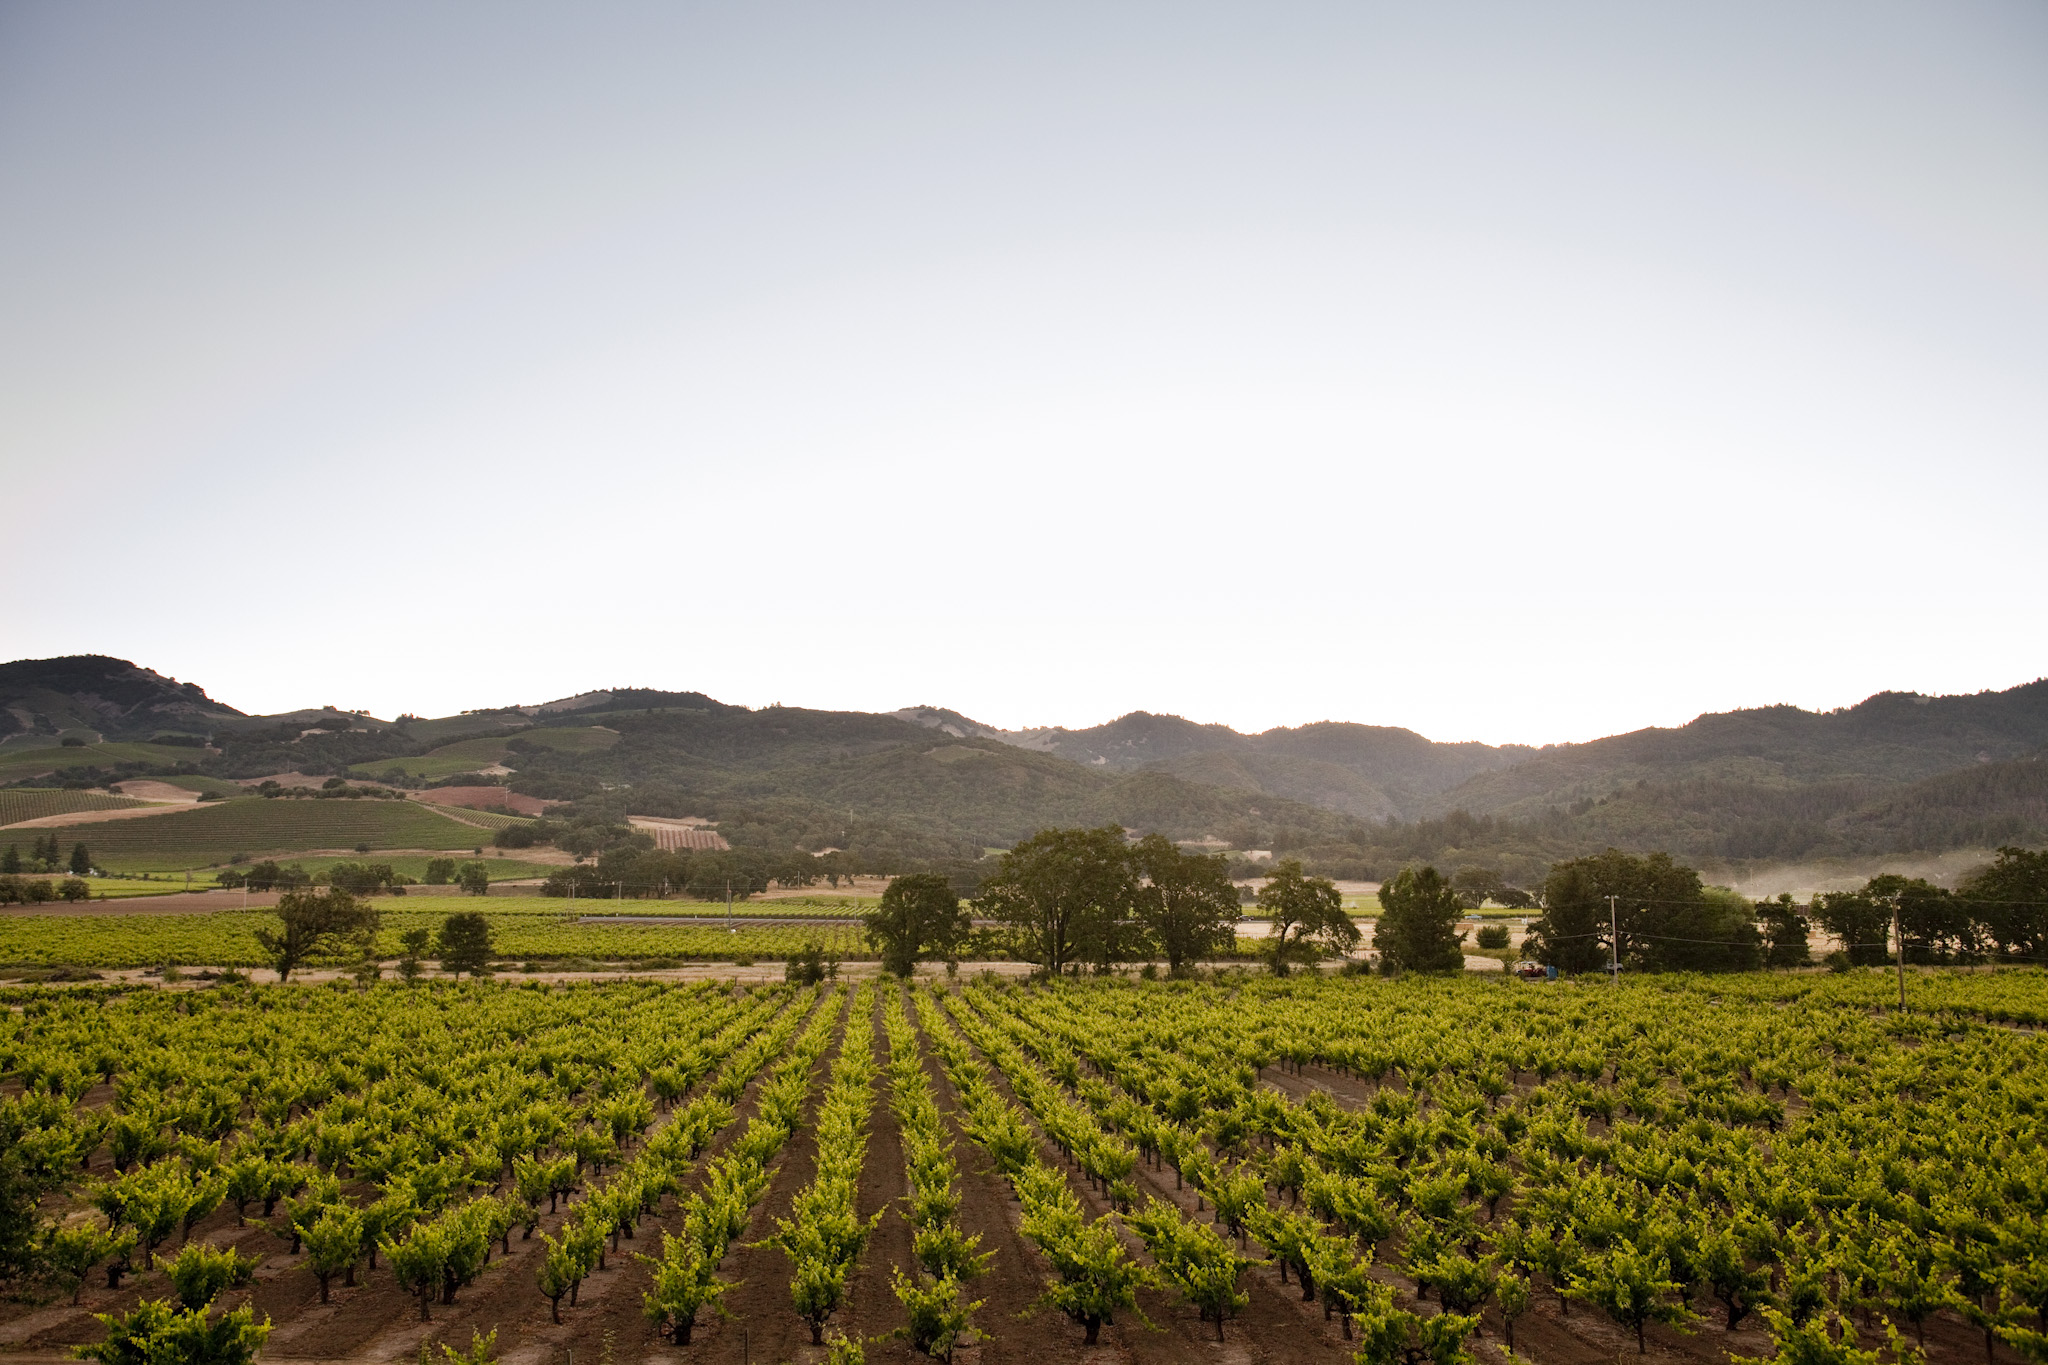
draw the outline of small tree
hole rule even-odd
[[[400,1286],[418,1300],[421,1322],[431,1321],[431,1306],[437,1293],[442,1287],[449,1260],[449,1249],[446,1238],[436,1224],[418,1224],[403,1242],[383,1241],[382,1247]]]
[[[92,893],[90,885],[80,877],[66,877],[58,886],[58,895],[69,904],[90,900]]]
[[[1136,1290],[1146,1279],[1146,1271],[1129,1257],[1110,1217],[1082,1225],[1078,1209],[1046,1204],[1026,1210],[1022,1230],[1045,1251],[1061,1278],[1047,1289],[1045,1300],[1084,1327],[1086,1345],[1098,1344],[1100,1326],[1118,1311],[1136,1309]]]
[[[823,945],[815,941],[808,941],[785,961],[785,981],[798,985],[815,985],[823,982],[827,975],[826,955]]]
[[[1774,901],[1756,903],[1756,917],[1764,946],[1763,965],[1769,967],[1792,967],[1810,965],[1811,959],[1808,919],[1793,901],[1790,893],[1783,893]]]
[[[716,1278],[716,1261],[710,1260],[697,1237],[688,1235],[679,1238],[663,1232],[663,1253],[660,1259],[635,1256],[654,1270],[654,1287],[643,1295],[644,1313],[663,1335],[669,1335],[679,1345],[688,1346],[698,1313],[707,1307],[717,1307],[728,1286]]]
[[[467,971],[472,977],[488,974],[493,951],[492,932],[484,916],[473,911],[447,916],[438,936],[437,952],[442,970],[459,976]]]
[[[1354,1316],[1360,1331],[1360,1348],[1354,1358],[1362,1365],[1472,1365],[1464,1344],[1481,1320],[1476,1316],[1462,1316],[1447,1311],[1426,1317],[1393,1307],[1391,1290],[1375,1281],[1365,1289],[1368,1299]]]
[[[1275,974],[1284,975],[1293,961],[1317,954],[1312,944],[1318,941],[1325,947],[1345,951],[1358,943],[1361,933],[1344,909],[1335,883],[1326,878],[1306,876],[1299,861],[1290,859],[1275,865],[1256,902],[1271,919],[1270,953]]]
[[[1077,962],[1093,962],[1099,969],[1122,959],[1135,938],[1136,874],[1121,826],[1108,825],[1094,829],[1046,829],[1019,843],[1002,855],[996,872],[983,883],[976,906],[986,917],[1003,921],[1017,928],[1024,955],[1055,975]]]
[[[254,936],[271,961],[281,983],[314,954],[348,940],[357,940],[364,952],[373,939],[380,920],[377,910],[342,891],[291,890],[284,893],[274,911],[279,922],[279,929],[258,928]]]
[[[823,1324],[842,1306],[850,1264],[827,1256],[813,1255],[796,1261],[790,1284],[792,1303],[797,1314],[810,1328],[812,1345],[823,1345]]]
[[[89,875],[92,869],[92,861],[86,845],[82,843],[75,843],[70,855],[68,869],[74,876],[81,877]]]
[[[490,879],[485,865],[480,861],[473,861],[462,864],[457,880],[465,893],[477,896],[484,896],[488,894]]]
[[[971,927],[970,918],[947,878],[934,872],[895,877],[888,885],[877,907],[863,914],[866,938],[880,950],[883,971],[899,976],[910,976],[918,962],[933,958],[952,959]]]
[[[1463,970],[1462,935],[1455,927],[1462,912],[1457,892],[1432,866],[1405,868],[1380,889],[1381,914],[1376,925],[1374,942],[1384,964],[1402,970],[1425,972]]]
[[[426,885],[449,885],[455,876],[456,863],[452,858],[429,859],[421,882]]]
[[[1502,1318],[1504,1341],[1510,1352],[1514,1346],[1514,1322],[1528,1311],[1531,1301],[1530,1288],[1526,1278],[1512,1273],[1504,1273],[1497,1279],[1494,1289],[1495,1300]]]
[[[1732,1333],[1749,1312],[1768,1297],[1770,1276],[1767,1270],[1750,1268],[1743,1247],[1732,1232],[1725,1228],[1716,1228],[1702,1236],[1698,1269],[1726,1311],[1726,1329]]]
[[[400,935],[401,953],[397,968],[402,979],[409,983],[417,980],[422,972],[421,960],[430,952],[432,935],[428,929],[417,928],[406,931]]]
[[[545,1251],[537,1273],[538,1286],[543,1296],[549,1299],[552,1323],[560,1325],[560,1301],[582,1277],[582,1269],[578,1258],[568,1246],[542,1233]]]
[[[203,1243],[187,1243],[175,1258],[157,1258],[157,1266],[167,1274],[182,1305],[189,1310],[205,1308],[225,1289],[247,1284],[253,1277],[258,1261],[243,1256],[232,1248],[222,1249]]]
[[[926,1277],[914,1279],[897,1267],[893,1272],[892,1287],[908,1318],[907,1326],[899,1330],[917,1351],[929,1358],[950,1362],[954,1348],[962,1344],[972,1332],[972,1314],[983,1306],[984,1301],[962,1302],[959,1283],[950,1277],[933,1280]]]
[[[1241,914],[1237,889],[1230,879],[1227,859],[1221,854],[1205,855],[1188,852],[1156,832],[1139,841],[1132,853],[1143,882],[1137,895],[1136,914],[1167,959],[1171,974],[1180,975],[1190,961],[1230,945]]]
[[[1567,1294],[1600,1308],[1619,1324],[1635,1331],[1640,1355],[1646,1352],[1645,1327],[1651,1320],[1681,1328],[1696,1317],[1688,1309],[1669,1300],[1680,1288],[1671,1278],[1667,1260],[1641,1251],[1622,1239],[1597,1256],[1588,1259],[1582,1271],[1571,1276]]]
[[[77,1304],[83,1284],[93,1267],[133,1248],[134,1232],[127,1232],[125,1240],[110,1229],[94,1224],[86,1224],[52,1227],[46,1231],[41,1252],[41,1261],[62,1280],[69,1282],[72,1291],[71,1302]]]
[[[308,1263],[318,1282],[321,1304],[329,1303],[330,1283],[334,1276],[345,1272],[352,1274],[362,1250],[364,1233],[362,1213],[344,1206],[331,1206],[306,1230],[304,1240],[308,1255]]]

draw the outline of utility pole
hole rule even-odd
[[[730,876],[726,880],[727,904],[727,925],[729,934],[735,931],[733,920],[733,894]]]
[[[1895,894],[1892,898],[1893,904],[1893,936],[1896,947],[1897,959],[1897,973],[1899,997],[1899,1009],[1903,1012],[1906,1008],[1906,994],[1904,965],[1904,947],[1901,920],[1900,897]]]
[[[1618,989],[1619,982],[1617,897],[1609,894],[1610,910],[1610,972],[1611,984]]]

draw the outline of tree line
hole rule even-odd
[[[1856,891],[1825,893],[1800,906],[1788,895],[1760,902],[1703,882],[1698,871],[1661,852],[1638,856],[1615,849],[1555,863],[1534,895],[1496,887],[1536,911],[1520,955],[1568,973],[1606,970],[1612,963],[1637,971],[1732,971],[1812,965],[1812,931],[1822,929],[1838,942],[1830,966],[1892,962],[1895,941],[1908,963],[2048,962],[2048,852],[2008,847],[1954,891],[1900,875],[1878,876]],[[1235,952],[1241,905],[1226,855],[1189,852],[1156,833],[1134,842],[1114,824],[1097,829],[1045,829],[1004,853],[970,901],[943,875],[895,877],[864,923],[888,970],[907,974],[919,961],[956,961],[969,949],[1000,948],[1053,974],[1164,959],[1174,975],[1203,959]],[[1458,971],[1465,965],[1461,918],[1491,889],[1426,864],[1406,866],[1381,886],[1372,949],[1385,971]],[[1350,958],[1363,939],[1332,880],[1307,873],[1299,861],[1285,860],[1269,868],[1255,905],[1270,925],[1259,954],[1277,975],[1331,957]],[[1508,948],[1505,926],[1489,926],[1477,946],[1503,954]]]
[[[907,975],[919,961],[955,961],[976,936],[1056,975],[1089,967],[1101,974],[1127,963],[1165,961],[1170,975],[1181,975],[1201,959],[1235,953],[1243,906],[1226,855],[1191,852],[1156,833],[1132,842],[1118,825],[1042,831],[1005,852],[971,901],[965,902],[945,876],[929,873],[896,877],[865,921],[867,936],[880,952],[885,970]],[[1277,974],[1354,951],[1363,937],[1332,880],[1307,874],[1298,860],[1273,866],[1254,902],[1270,926],[1261,954]],[[1462,908],[1457,892],[1431,868],[1405,872],[1385,888],[1376,941],[1382,961],[1397,970],[1457,970],[1464,964],[1455,925]],[[977,932],[975,918],[991,927]]]
[[[1890,874],[1875,877],[1859,890],[1819,894],[1803,907],[1787,896],[1756,902],[1724,889],[1704,886],[1697,871],[1662,853],[1639,856],[1613,850],[1556,864],[1543,884],[1541,917],[1530,926],[1522,955],[1567,972],[1598,971],[1617,961],[1624,968],[1652,971],[1724,971],[1808,965],[1812,960],[1809,935],[1816,926],[1837,939],[1835,966],[1875,965],[1893,961],[1901,948],[1906,962],[1926,965],[2048,960],[2048,851],[2001,848],[1993,862],[1952,891],[1919,879]]]

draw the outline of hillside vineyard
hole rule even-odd
[[[2048,975],[2012,971],[1920,977],[1912,1013],[1892,1011],[1882,976],[1665,977],[1619,989],[1457,979],[1273,978],[903,986],[448,985],[10,993],[0,1032],[1,1116],[18,1176],[37,1190],[64,1292],[0,1306],[0,1350],[47,1357],[226,1265],[200,1302],[261,1340],[263,1358],[398,1360],[495,1330],[500,1355],[541,1361],[604,1348],[630,1359],[911,1359],[972,1346],[983,1360],[1092,1359],[1090,1342],[1184,1358],[1220,1338],[1317,1361],[1492,1360],[1502,1342],[1541,1362],[1643,1353],[1818,1360],[1991,1360],[2037,1359],[2048,1296],[2048,1069],[2031,1028],[2048,1016]]]

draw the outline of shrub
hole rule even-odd
[[[268,1323],[256,1324],[252,1308],[245,1306],[217,1319],[210,1319],[204,1309],[181,1311],[166,1301],[156,1300],[141,1302],[131,1313],[96,1315],[108,1331],[102,1343],[77,1348],[78,1355],[112,1365],[146,1361],[188,1361],[219,1365],[249,1365],[271,1330]]]
[[[1503,925],[1485,925],[1478,930],[1476,938],[1476,946],[1482,949],[1496,951],[1506,950],[1510,945],[1511,938],[1509,929]]]

